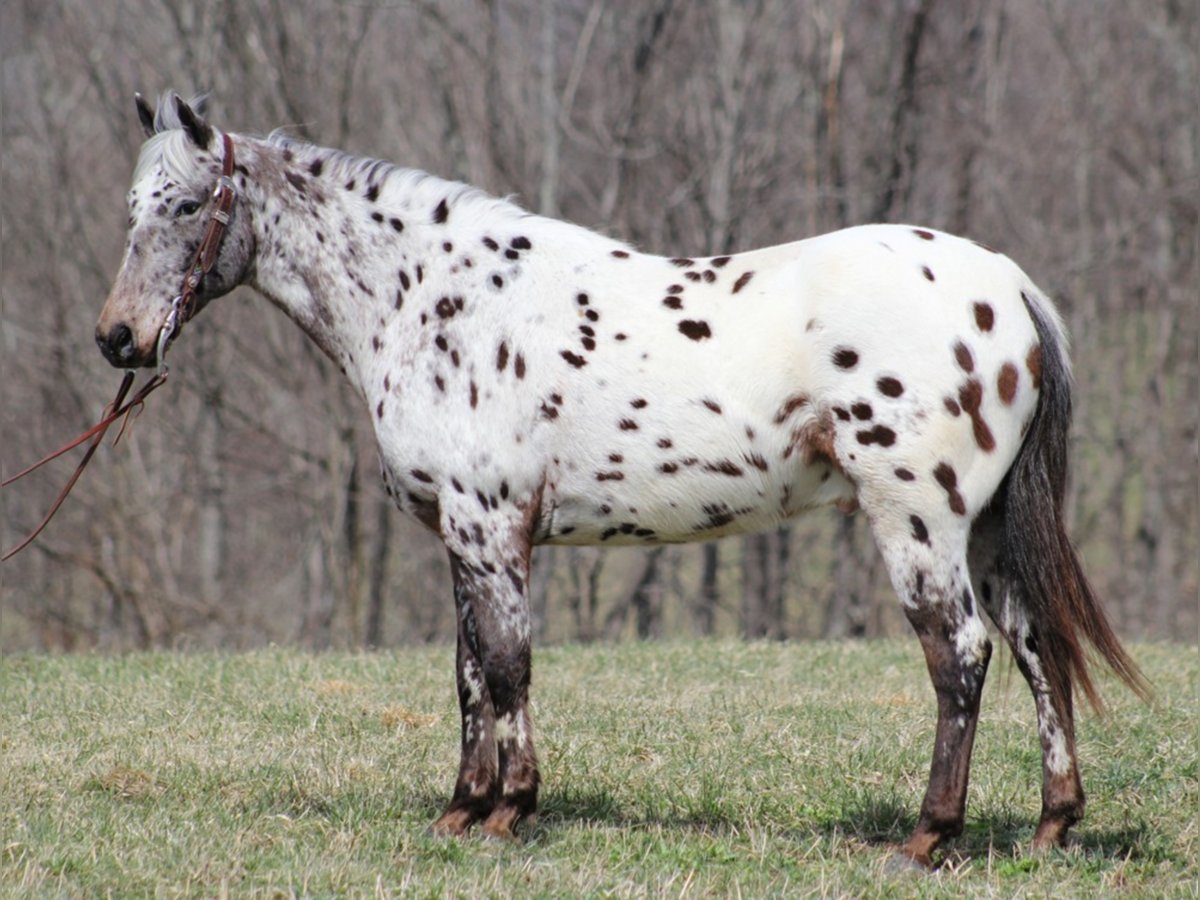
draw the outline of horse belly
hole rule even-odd
[[[756,449],[735,434],[728,433],[706,444],[706,453],[664,454],[661,460],[620,461],[594,473],[558,473],[549,480],[544,498],[541,542],[556,544],[646,544],[690,542],[767,529],[804,511],[854,496],[852,487],[840,473],[824,462],[808,464],[791,452],[792,464],[764,469],[769,449],[760,444]]]

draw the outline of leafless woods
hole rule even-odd
[[[283,126],[303,137],[517,195],[527,207],[607,231],[657,253],[714,253],[765,245],[871,220],[910,221],[966,234],[1012,255],[1059,301],[1073,333],[1077,381],[1073,528],[1092,577],[1126,634],[1195,639],[1200,569],[1197,541],[1198,252],[1200,29],[1195,5],[1174,0],[1010,0],[791,0],[382,2],[377,3],[13,0],[0,6],[3,81],[2,462],[6,475],[94,420],[117,380],[91,343],[95,317],[120,258],[127,181],[139,142],[132,92],[211,91],[216,123],[252,133]],[[447,639],[454,633],[446,563],[435,539],[391,510],[378,484],[370,426],[339,374],[280,315],[245,291],[210,307],[174,351],[172,376],[121,448],[103,452],[43,540],[0,569],[0,649],[237,645],[293,640],[317,647]],[[872,545],[857,519],[820,514],[774,533],[714,545],[634,551],[540,550],[534,609],[542,640],[729,633],[774,637],[877,635],[902,627]],[[0,494],[6,548],[39,517],[64,474],[59,470]]]

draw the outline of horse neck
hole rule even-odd
[[[470,280],[485,277],[463,261],[463,247],[480,243],[480,218],[514,219],[523,214],[510,204],[472,194],[459,185],[369,160],[353,160],[335,151],[301,145],[287,146],[270,141],[248,140],[242,155],[247,172],[245,198],[254,220],[256,259],[250,283],[292,318],[352,378],[380,326],[400,316],[406,293],[471,288]]]

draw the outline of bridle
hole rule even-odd
[[[194,316],[196,294],[204,278],[215,265],[228,224],[236,193],[232,178],[234,167],[234,147],[229,134],[223,133],[224,157],[222,173],[212,194],[215,205],[205,234],[183,281],[181,291],[173,299],[168,316],[160,330],[156,347],[156,365],[160,372],[165,372],[163,361],[167,349],[184,325]]]
[[[214,269],[230,219],[236,192],[232,178],[235,162],[233,141],[227,133],[222,133],[224,156],[222,171],[212,195],[214,206],[203,238],[191,263],[185,273],[180,291],[172,300],[168,316],[159,330],[155,353],[156,372],[130,399],[126,399],[135,377],[134,369],[126,370],[114,399],[105,407],[99,422],[62,447],[0,483],[0,487],[7,486],[83,443],[88,443],[85,454],[44,518],[18,545],[0,557],[5,561],[33,542],[58,511],[102,441],[107,430],[117,419],[124,418],[113,444],[118,442],[142,408],[146,397],[167,380],[168,370],[164,361],[165,353],[182,328],[196,313],[196,296],[204,278]]]

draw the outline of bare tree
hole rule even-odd
[[[733,252],[884,217],[962,231],[1014,257],[1058,300],[1073,333],[1076,384],[1075,479],[1069,498],[1076,538],[1093,579],[1128,632],[1157,638],[1196,633],[1199,583],[1196,396],[1200,389],[1200,266],[1199,16],[1195,4],[1054,0],[736,2],[491,0],[476,4],[355,4],[130,0],[119,7],[76,0],[0,3],[3,204],[0,208],[3,469],[8,473],[92,422],[117,379],[92,348],[92,323],[122,252],[122,198],[141,136],[129,104],[134,91],[211,91],[215,119],[227,128],[259,133],[281,125],[299,136],[461,179],[668,255]],[[394,514],[374,475],[373,435],[339,373],[268,305],[239,291],[199,318],[172,353],[172,377],[119,447],[102,451],[47,535],[4,567],[0,596],[0,647],[241,646],[287,640],[330,646],[447,639],[454,633],[445,557],[434,535]],[[546,639],[666,634],[682,622],[699,634],[873,635],[904,626],[861,517],[828,513],[797,520],[777,532],[700,547],[639,551],[541,550],[534,602]],[[40,516],[56,489],[61,468],[0,493],[7,546]]]

